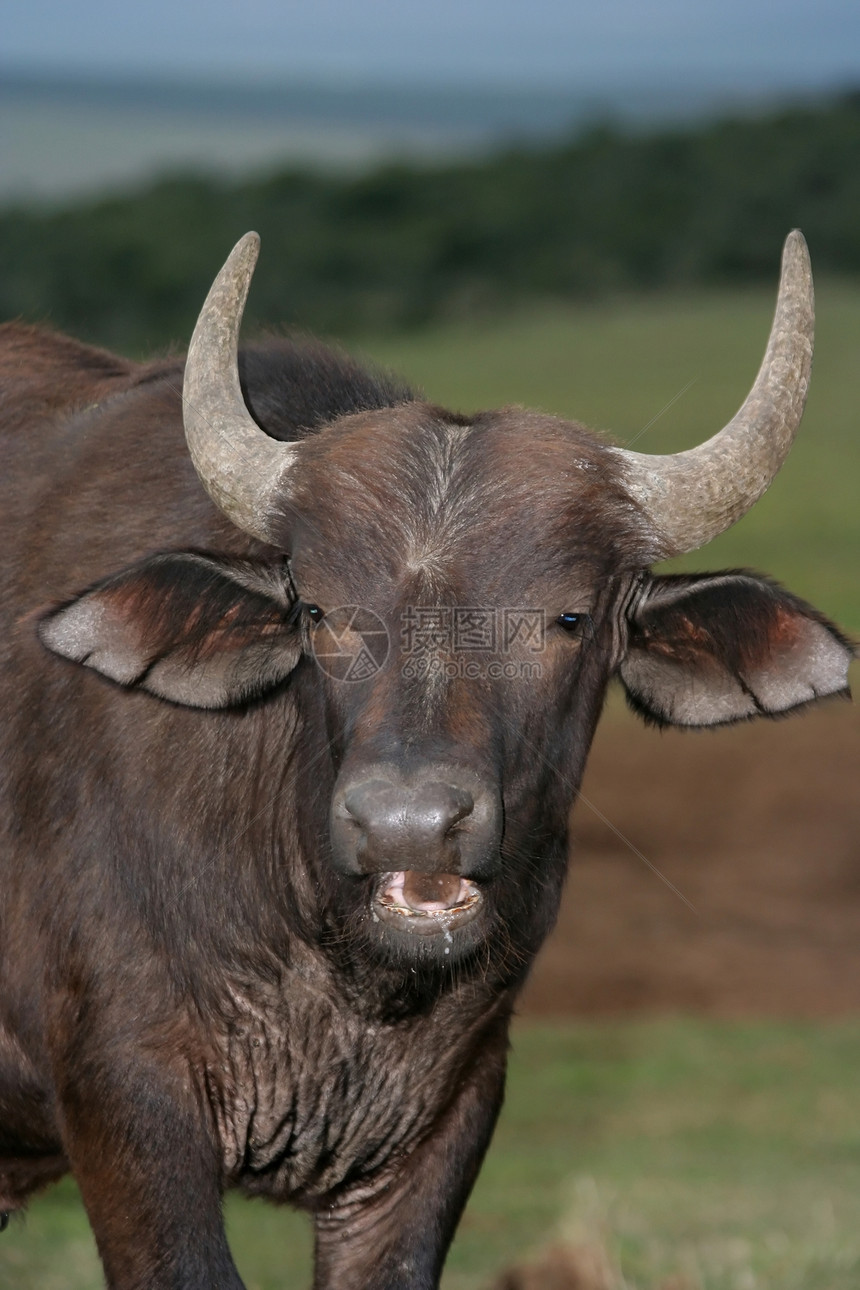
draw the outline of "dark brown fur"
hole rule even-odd
[[[633,699],[657,717],[649,660],[662,615],[672,666],[766,667],[770,646],[823,621],[784,592],[744,590],[743,620],[726,641],[702,608],[660,610],[660,583],[642,569],[641,521],[604,446],[580,427],[516,409],[466,418],[449,415],[326,351],[271,341],[242,357],[245,396],[256,418],[275,438],[306,438],[302,467],[283,508],[280,550],[250,540],[214,509],[196,478],[183,441],[178,360],[141,368],[45,332],[11,325],[0,332],[2,587],[0,777],[0,1210],[21,1208],[29,1193],[71,1168],[81,1188],[111,1287],[240,1287],[222,1229],[219,1198],[227,1185],[301,1205],[314,1216],[319,1289],[436,1287],[446,1250],[489,1140],[502,1097],[508,1022],[516,992],[557,911],[567,852],[566,823],[610,674],[626,657],[631,632],[648,683]],[[380,758],[415,768],[444,755],[495,786],[505,806],[499,853],[487,856],[487,914],[447,959],[437,944],[403,951],[367,918],[368,878],[343,876],[331,865],[327,806],[343,768]],[[543,607],[549,623],[539,683],[405,679],[392,665],[358,686],[328,682],[309,655],[304,603],[369,605],[386,622],[397,654],[401,616],[409,604]],[[40,645],[81,606],[93,606],[111,658],[95,670],[125,667],[124,689]],[[554,622],[563,611],[578,612],[588,630],[572,635]],[[171,700],[199,684],[203,709]],[[756,648],[731,645],[744,630]]]

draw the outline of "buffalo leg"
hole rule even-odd
[[[507,1042],[505,1029],[496,1042],[485,1050],[431,1138],[405,1161],[400,1171],[380,1193],[363,1199],[360,1192],[316,1213],[316,1272],[313,1290],[436,1290],[447,1251],[488,1147],[503,1098]]]
[[[222,1221],[218,1158],[193,1099],[181,1082],[155,1066],[90,1066],[77,1062],[81,1082],[65,1085],[61,1100],[65,1146],[90,1219],[110,1290],[242,1290],[242,1284],[229,1251]]]

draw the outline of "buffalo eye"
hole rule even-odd
[[[315,604],[306,604],[304,607],[308,616],[315,625],[321,622],[325,615],[321,607]]]
[[[568,632],[575,632],[581,625],[585,616],[581,614],[565,612],[558,615],[556,621],[558,625]]]

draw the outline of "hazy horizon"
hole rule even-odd
[[[0,200],[63,200],[70,195],[124,188],[177,169],[238,176],[290,164],[361,168],[392,158],[427,160],[477,154],[511,142],[556,138],[599,119],[648,125],[744,110],[860,85],[860,5],[836,0],[727,0],[719,7],[689,5],[682,0],[607,0],[599,7],[554,0],[396,0],[317,0],[313,7],[276,0],[213,0],[149,0],[147,7],[117,7],[113,0],[46,0],[37,6],[12,0],[6,4],[0,65]]]
[[[748,113],[764,107],[816,97],[811,91],[734,93],[684,81],[605,87],[601,94],[549,86],[509,88],[388,82],[365,86],[295,77],[282,82],[139,74],[128,76],[26,70],[0,65],[0,201],[64,201],[79,196],[123,190],[177,170],[238,177],[294,164],[327,169],[361,169],[390,160],[428,162],[479,155],[513,143],[531,145],[571,136],[594,122],[611,122],[641,128],[735,112]]]

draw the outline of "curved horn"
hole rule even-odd
[[[276,541],[272,527],[277,494],[283,490],[285,477],[297,458],[298,446],[274,440],[257,426],[247,409],[241,392],[237,360],[237,342],[242,316],[260,246],[259,235],[250,231],[237,243],[211,287],[198,318],[190,343],[183,384],[183,419],[188,447],[195,469],[213,501],[235,525],[266,543]]]
[[[696,448],[672,455],[652,456],[618,448],[613,450],[622,459],[626,487],[651,521],[656,539],[655,559],[681,554],[701,547],[740,519],[768,488],[788,454],[803,413],[811,371],[814,329],[814,301],[811,269],[806,242],[797,229],[786,239],[775,315],[765,355],[755,383],[738,413],[719,433]]]

